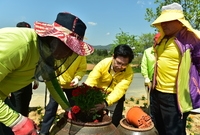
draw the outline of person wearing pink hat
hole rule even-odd
[[[147,86],[149,90],[151,88],[151,84],[153,76],[154,69],[155,59],[153,46],[155,46],[157,43],[157,41],[160,35],[160,33],[156,33],[154,36],[153,42],[154,40],[154,45],[150,47],[146,49],[145,50],[142,58],[141,67],[141,72],[145,80],[145,86]]]
[[[158,44],[154,46],[156,59],[155,64],[154,74],[153,81],[153,89],[150,94],[151,96],[150,100],[151,104],[150,109],[152,117],[154,124],[160,135],[186,135],[186,120],[189,113],[192,109],[200,108],[200,73],[199,75],[200,67],[200,31],[193,29],[189,22],[185,19],[182,6],[177,3],[173,3],[163,6],[161,14],[152,24],[157,28],[161,35],[158,40]]]
[[[37,89],[39,85],[38,81],[34,80],[34,82],[32,86],[32,82],[26,86],[19,90],[11,93],[11,96],[9,98],[15,110],[20,113],[24,116],[28,116],[29,112],[29,105],[31,100],[32,94],[32,89]],[[16,26],[17,27],[31,28],[31,25],[29,23],[22,21],[24,22],[18,22]]]
[[[4,101],[10,93],[18,90],[31,83],[34,79],[45,82],[52,96],[62,107],[65,111],[70,106],[57,80],[57,76],[58,76],[65,72],[68,68],[73,62],[75,58],[79,55],[84,56],[90,55],[95,50],[92,46],[84,42],[83,42],[86,26],[82,20],[75,16],[70,13],[62,12],[58,13],[57,17],[54,23],[50,24],[42,22],[34,22],[34,29],[21,28],[13,27],[1,28],[0,31],[0,99],[0,134],[2,135],[6,134],[7,135],[37,135],[36,128],[34,122],[30,119],[26,117],[15,111],[10,107]],[[77,55],[67,63],[63,64],[69,56],[73,55],[73,51]]]
[[[143,75],[144,79],[144,84],[146,89],[147,95],[147,101],[148,109],[148,113],[150,113],[149,109],[150,107],[149,108],[150,102],[150,91],[152,86],[152,82],[154,70],[155,61],[154,50],[153,46],[154,46],[156,46],[159,36],[160,38],[160,33],[156,33],[154,36],[153,41],[154,41],[154,45],[144,50],[144,51],[141,63],[141,74]]]
[[[74,61],[71,65],[63,74],[58,77],[57,78],[61,87],[67,98],[70,104],[70,106],[74,106],[75,104],[73,100],[72,99],[72,91],[75,89],[77,89],[79,82],[85,74],[87,69],[87,65],[86,56],[78,56]],[[40,131],[40,135],[49,135],[49,131],[51,128],[55,120],[58,107],[58,103],[53,99],[51,95],[49,95],[49,101],[46,107],[45,106],[45,111],[43,119],[41,125]],[[73,53],[66,61],[65,63],[68,63],[68,59],[69,61],[75,55],[77,54]]]

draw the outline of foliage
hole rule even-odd
[[[105,49],[95,49],[94,53],[88,56],[87,57],[87,63],[96,64],[106,57],[110,57],[112,55],[109,55],[107,50]]]
[[[199,7],[200,0],[164,0],[166,1],[160,0],[155,0],[154,3],[159,6],[155,9],[149,8],[146,9],[145,20],[147,20],[149,22],[154,20],[159,16],[161,12],[162,6],[173,3],[174,2],[176,2],[182,5],[185,16],[186,19],[190,22],[193,27],[193,28],[198,29],[200,29],[200,22],[199,24],[200,18],[200,5]]]
[[[137,41],[139,46],[137,47],[139,51],[137,52],[142,52],[146,49],[152,46],[153,46],[154,42],[154,39],[153,41],[155,33],[146,33],[148,34],[143,34],[140,36],[138,36],[138,40]]]
[[[97,55],[102,56],[108,56],[108,51],[105,49],[96,49],[96,51]]]
[[[87,57],[87,63],[96,64],[106,57],[111,57],[113,53],[114,48],[118,45],[121,44],[126,44],[130,45],[130,46],[133,50],[135,57],[132,63],[133,64],[138,64],[140,65],[143,51],[147,48],[153,45],[153,40],[155,33],[151,33],[143,34],[140,36],[131,35],[128,33],[121,31],[121,33],[117,33],[116,36],[116,40],[114,40],[114,43],[107,46],[111,46],[110,53],[108,50],[104,49],[95,49],[94,53],[88,56]]]
[[[79,86],[74,90],[72,92],[72,100],[74,100],[75,104],[76,105],[72,107],[72,113],[77,114],[76,116],[81,113],[82,114],[84,114],[84,116],[81,115],[81,117],[89,118],[92,114],[92,121],[96,119],[98,116],[96,111],[92,111],[93,108],[95,108],[95,105],[100,104],[104,102],[106,97],[106,92],[101,88],[100,88],[93,86],[94,87],[89,86],[84,83],[83,84]],[[81,121],[85,122],[84,120]]]
[[[134,48],[134,54],[135,56],[131,64],[135,64],[140,66],[136,67],[133,68],[135,69],[133,69],[135,73],[140,72],[140,67],[142,56],[143,51],[147,48],[153,45],[153,40],[154,34],[152,33],[142,34],[142,35],[137,37],[133,35],[131,36],[126,33],[122,31],[123,32],[119,33],[116,35],[117,39],[113,45],[111,51],[111,52],[105,50],[107,49],[95,49],[94,53],[88,56],[87,57],[87,63],[93,64],[97,64],[99,62],[103,59],[107,57],[112,57],[114,47],[121,43],[123,44],[124,42],[131,38],[129,37],[134,37],[134,40],[135,44],[130,46],[133,48]],[[90,71],[86,72],[89,73]],[[120,43],[117,43],[118,42]]]
[[[111,53],[113,53],[115,47],[120,44],[125,44],[130,45],[131,48],[134,47],[135,43],[136,45],[136,39],[135,41],[136,36],[134,35],[130,35],[129,33],[123,32],[121,29],[121,33],[117,33],[115,37],[117,39],[113,41],[115,42],[112,44]]]
[[[141,73],[141,67],[140,66],[138,67],[133,67],[133,72],[136,73]]]

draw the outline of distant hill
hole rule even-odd
[[[92,46],[96,49],[103,49],[110,50],[112,45],[110,44],[108,45],[104,45],[104,46],[102,45],[98,45]]]

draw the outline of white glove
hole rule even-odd
[[[79,80],[76,76],[72,81],[71,80],[70,86],[74,86],[72,87],[78,86]]]
[[[150,79],[148,78],[149,77],[145,78],[145,84],[146,84],[150,83]]]
[[[147,89],[151,89],[151,87],[152,85],[150,80],[147,76],[147,78],[145,78],[145,86],[149,88]]]

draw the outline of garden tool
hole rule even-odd
[[[47,100],[47,86],[45,86],[45,98],[44,103],[44,107],[46,110]]]
[[[145,88],[147,96],[147,113],[150,114],[150,96],[151,86],[150,85],[152,84],[148,83],[150,84],[145,84]]]

